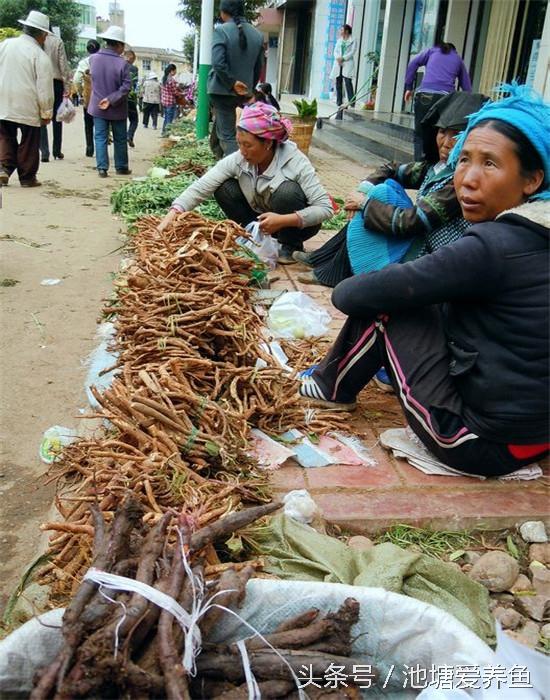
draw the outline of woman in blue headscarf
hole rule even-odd
[[[488,104],[471,116],[449,159],[456,165],[454,184],[463,215],[471,225],[461,239],[415,261],[356,276],[342,282],[334,289],[332,303],[349,317],[332,348],[319,366],[303,376],[300,394],[320,407],[352,411],[358,393],[384,364],[409,424],[423,444],[445,465],[468,473],[493,476],[510,473],[549,453],[549,326],[548,322],[550,210],[550,106],[526,86],[504,86],[507,98]]]

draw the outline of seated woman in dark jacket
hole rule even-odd
[[[384,364],[410,426],[426,447],[440,460],[451,467],[474,474],[494,476],[510,473],[549,453],[549,339],[548,334],[550,203],[550,107],[524,86],[509,86],[510,97],[486,105],[469,119],[468,126],[451,154],[450,161],[457,164],[453,181],[464,216],[471,226],[461,239],[415,261],[345,280],[335,288],[332,299],[335,306],[349,316],[333,347],[318,367],[303,377],[299,393],[320,406],[343,410],[353,410],[357,394]]]
[[[388,163],[378,169],[358,186],[358,192],[347,196],[345,207],[350,211],[358,211],[350,223],[318,250],[311,253],[296,252],[293,258],[314,269],[297,277],[301,282],[334,286],[351,275],[380,269],[389,263],[411,260],[460,238],[468,226],[462,216],[453,185],[453,168],[446,163],[457,135],[466,125],[467,117],[479,109],[488,98],[483,95],[460,92],[444,96],[432,108],[424,119],[424,146],[427,156],[425,161],[402,164]],[[405,188],[419,190],[414,204],[405,192]]]

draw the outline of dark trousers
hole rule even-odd
[[[349,317],[328,354],[313,373],[315,381],[327,399],[345,403],[353,402],[359,392],[382,366],[386,368],[409,425],[424,445],[441,461],[452,468],[473,474],[497,476],[509,473],[533,462],[533,458],[520,460],[513,457],[505,444],[491,442],[472,433],[463,421],[463,402],[455,387],[449,368],[450,360],[439,307],[428,307],[393,315],[390,319]]]
[[[445,95],[441,93],[416,92],[414,99],[414,158],[416,162],[424,160],[425,156],[423,142],[423,130],[421,123],[424,117],[433,105]]]
[[[86,145],[86,155],[90,157],[94,155],[94,118],[87,111],[86,107],[83,108],[84,120],[84,125]]]
[[[128,141],[132,141],[138,126],[139,116],[138,117],[137,103],[129,100],[128,103],[128,120],[127,137]]]
[[[236,139],[236,109],[242,102],[242,98],[230,96],[210,94],[210,98],[215,120],[214,122],[218,139],[225,157],[226,156],[238,150],[238,145]]]
[[[62,122],[57,122],[56,117],[57,111],[62,102],[64,89],[63,81],[55,79],[53,81],[54,97],[52,122],[53,136],[52,153],[54,157],[61,155],[62,139]],[[50,154],[48,138],[48,127],[43,125],[40,129],[40,151],[43,159],[49,158]]]
[[[344,83],[346,87],[346,91],[348,95],[348,102],[354,107],[353,96],[353,82],[351,78],[344,78],[344,76],[340,74],[336,79],[336,103],[339,107],[344,101],[344,97],[342,87],[342,83]]]
[[[244,227],[253,221],[257,219],[258,213],[251,208],[236,179],[229,179],[218,188],[214,194],[216,200],[228,218]],[[287,181],[282,183],[276,191],[272,194],[269,211],[280,214],[290,214],[304,208],[308,205],[306,197],[300,186],[296,182]],[[307,228],[285,228],[273,235],[283,247],[291,251],[296,250],[303,250],[303,242],[314,236],[320,229],[320,225]]]
[[[146,129],[149,123],[149,119],[151,116],[152,124],[153,128],[156,129],[158,120],[159,108],[159,104],[155,103],[149,103],[143,102],[143,125]]]
[[[3,171],[9,176],[17,169],[20,182],[29,182],[34,180],[39,167],[40,157],[40,127],[31,126],[5,120],[0,120],[0,163]],[[21,141],[17,141],[18,131],[21,130]]]

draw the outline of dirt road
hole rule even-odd
[[[37,456],[43,432],[54,424],[75,428],[79,427],[79,409],[87,406],[84,388],[86,369],[84,361],[97,344],[94,337],[103,299],[111,293],[111,275],[118,268],[119,256],[116,251],[121,245],[123,224],[110,213],[109,198],[111,191],[129,178],[110,173],[108,180],[98,179],[94,159],[84,157],[83,111],[79,108],[75,122],[64,127],[63,144],[64,159],[41,164],[38,178],[44,186],[34,189],[21,189],[15,176],[2,191],[2,208],[0,212],[0,299],[2,330],[0,341],[0,610],[26,567],[37,553],[40,537],[38,526],[46,517],[52,505],[53,485],[45,485],[44,474],[47,468]],[[140,127],[135,137],[136,149],[130,149],[130,164],[134,177],[145,174],[160,145],[160,131],[145,130]],[[49,278],[61,279],[55,286],[42,286],[41,281]]]

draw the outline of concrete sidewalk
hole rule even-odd
[[[320,507],[326,519],[352,531],[371,533],[396,523],[405,523],[437,529],[496,528],[512,526],[525,520],[548,520],[550,513],[549,485],[550,471],[547,459],[543,465],[544,477],[535,481],[519,482],[482,481],[476,478],[426,475],[409,465],[406,461],[392,458],[378,443],[380,433],[386,429],[405,425],[399,405],[395,397],[369,385],[360,395],[360,405],[350,419],[349,432],[361,438],[371,451],[376,463],[374,467],[338,466],[305,469],[295,465],[286,466],[272,474],[273,488],[281,495],[292,489],[307,489]],[[365,168],[312,147],[310,156],[323,182],[333,196],[342,196],[355,187],[359,179],[380,162],[375,158]],[[345,317],[330,304],[331,290],[322,286],[301,284],[295,278],[304,269],[298,265],[279,267],[273,274],[280,279],[272,283],[272,288],[304,291],[326,307],[332,317],[331,336],[336,336]],[[324,232],[305,244],[310,249],[316,249],[333,234]]]

